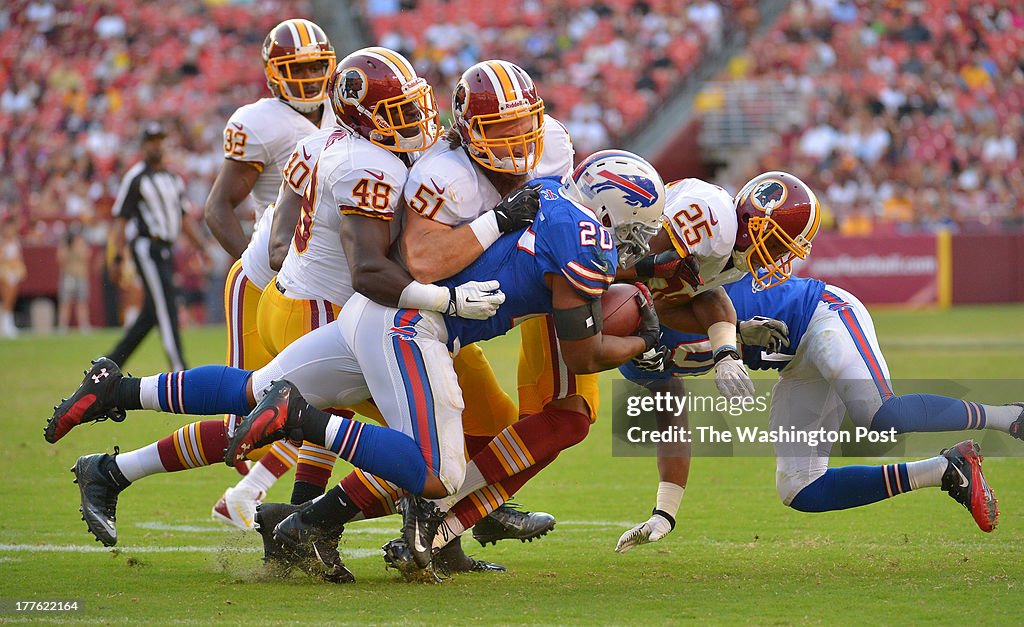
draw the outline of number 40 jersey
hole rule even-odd
[[[440,285],[454,287],[469,281],[498,280],[506,298],[494,316],[484,321],[445,316],[449,349],[457,351],[459,347],[505,334],[513,327],[526,319],[552,312],[552,294],[545,280],[546,273],[564,277],[580,295],[588,299],[600,298],[614,279],[618,260],[612,236],[591,210],[562,196],[560,178],[544,177],[530,182],[540,184],[540,208],[531,228],[505,235],[492,245],[472,264]]]

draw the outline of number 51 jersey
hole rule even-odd
[[[579,294],[588,299],[600,298],[614,279],[618,260],[612,236],[591,210],[562,196],[560,178],[546,177],[530,182],[540,184],[540,208],[531,228],[503,236],[486,250],[476,261],[460,272],[438,284],[448,287],[455,287],[466,282],[497,280],[506,298],[493,317],[483,321],[445,316],[449,350],[457,351],[462,346],[502,335],[527,318],[552,312],[552,294],[545,281],[545,274],[555,274],[564,277]]]

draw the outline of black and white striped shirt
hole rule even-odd
[[[128,171],[122,180],[112,211],[113,216],[127,218],[126,236],[130,241],[138,237],[145,237],[170,243],[175,241],[180,234],[183,216],[186,209],[185,184],[181,177],[165,169],[155,169],[148,167],[145,162],[139,162]]]

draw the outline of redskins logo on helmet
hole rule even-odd
[[[518,175],[526,173],[537,166],[543,153],[544,103],[538,95],[533,81],[523,69],[509,61],[489,60],[475,64],[464,72],[453,93],[452,104],[454,121],[470,157],[484,167],[494,171]]]
[[[400,54],[384,47],[371,47],[356,51],[342,60],[330,79],[327,90],[335,114],[340,123],[377,145],[394,152],[412,152],[429,148],[438,138],[438,111],[431,86],[422,78],[417,76],[410,62]]]
[[[334,49],[323,30],[311,21],[304,19],[288,19],[273,28],[264,40],[262,55],[268,86],[273,94],[301,112],[312,112],[327,99],[326,84],[335,67],[336,59]]]
[[[792,271],[791,264],[796,259],[806,259],[810,253],[812,241],[820,225],[820,205],[813,191],[797,177],[785,172],[774,171],[764,173],[747,182],[734,199],[738,221],[735,251],[737,266],[747,268],[753,274],[753,289],[757,291],[777,286],[790,278]]]

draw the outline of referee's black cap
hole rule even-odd
[[[162,124],[156,121],[151,121],[144,124],[143,127],[142,137],[143,141],[156,138],[165,138],[167,135]]]

